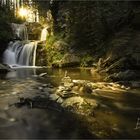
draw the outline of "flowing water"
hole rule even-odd
[[[42,30],[41,35],[41,39],[39,40],[44,41],[45,41],[47,37],[48,34],[47,27],[46,27]]]
[[[106,91],[102,90],[97,94],[81,94],[82,97],[89,99],[94,99],[101,105],[95,112],[96,121],[91,121],[91,123],[85,125],[82,120],[77,119],[77,116],[70,114],[65,113],[61,113],[54,111],[34,109],[30,109],[24,108],[18,109],[14,107],[8,108],[7,105],[17,102],[18,98],[23,96],[25,94],[27,97],[39,92],[36,88],[41,84],[47,83],[51,83],[57,87],[64,76],[66,71],[71,78],[74,79],[87,80],[93,82],[98,82],[96,75],[93,75],[90,69],[70,68],[66,69],[42,68],[33,68],[34,65],[35,67],[37,42],[33,42],[27,41],[28,37],[27,36],[26,27],[12,24],[13,28],[15,32],[16,37],[22,39],[22,41],[17,40],[17,41],[10,42],[8,47],[4,54],[4,63],[11,65],[14,70],[4,75],[0,75],[0,137],[3,138],[63,138],[95,138],[95,135],[104,138],[140,138],[140,129],[135,129],[137,120],[140,116],[140,104],[139,100],[140,94],[140,88],[130,90],[125,92],[110,90],[112,91]],[[43,28],[41,40],[44,41],[46,38],[46,32]],[[38,76],[43,73],[47,73],[47,75],[44,79]],[[92,131],[94,134],[91,135],[88,130]],[[91,120],[94,118],[89,118],[87,119]]]
[[[12,27],[15,37],[15,39],[20,39],[23,41],[18,40],[12,41],[9,43],[8,47],[5,51],[3,55],[3,63],[7,64],[13,67],[28,66],[35,66],[36,59],[36,55],[37,45],[39,41],[33,41],[35,42],[28,41],[28,37],[27,28],[24,24],[18,24],[12,23]]]

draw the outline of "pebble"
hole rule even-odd
[[[17,92],[13,92],[10,94],[15,95],[17,94]]]
[[[9,121],[11,122],[15,122],[17,120],[14,118],[10,118]]]
[[[38,87],[39,90],[43,90],[43,87]]]

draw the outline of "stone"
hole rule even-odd
[[[60,97],[59,97],[56,102],[62,104],[64,100]]]
[[[46,87],[46,88],[43,89],[44,92],[52,93],[56,90],[55,89]]]
[[[74,106],[72,105],[78,104],[76,105],[80,106],[85,103],[83,98],[81,97],[71,97],[65,100],[64,101],[62,104],[63,107]]]
[[[91,108],[95,108],[98,107],[97,101],[93,99],[85,99],[85,102],[91,106],[93,107]]]
[[[79,90],[79,86],[74,86],[72,89],[72,90],[77,91]]]
[[[44,88],[48,86],[47,84],[43,84],[42,87],[44,87]]]
[[[43,73],[39,74],[39,77],[43,77],[47,75],[47,73]]]
[[[17,120],[14,118],[10,118],[9,121],[11,122],[15,122]]]
[[[44,88],[40,86],[40,87],[37,88],[42,91],[43,89]]]
[[[65,91],[61,92],[60,92],[57,94],[63,98],[68,98],[74,96],[75,96],[79,93],[74,92],[70,92]]]
[[[13,91],[13,92],[10,94],[15,95],[18,93]]]
[[[56,94],[50,94],[49,98],[51,98],[49,99],[55,101],[59,98],[61,97]]]
[[[10,72],[8,71],[13,71],[13,70],[9,65],[5,64],[0,64],[0,72],[5,73]]]

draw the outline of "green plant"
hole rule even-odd
[[[84,55],[86,56],[82,57],[81,62],[81,67],[87,67],[92,65],[93,61],[93,57],[92,57],[89,55]]]

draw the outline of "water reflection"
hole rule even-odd
[[[85,80],[94,81],[94,79],[90,71],[90,69],[86,69],[74,68],[61,69],[49,68],[14,68],[16,69],[11,72],[9,72],[4,76],[6,79],[17,78],[22,78],[22,79],[24,78],[36,76],[42,74],[40,73],[45,73],[49,74],[47,76],[52,78],[52,80],[54,80],[59,83],[62,77],[64,77],[65,73],[66,70],[68,74],[72,79],[78,79]]]
[[[4,77],[7,79],[16,78],[25,78],[30,77],[34,75],[36,75],[36,68],[29,68],[31,69],[27,68],[29,69],[25,68],[23,69],[17,69],[13,71],[6,73],[8,74]]]

